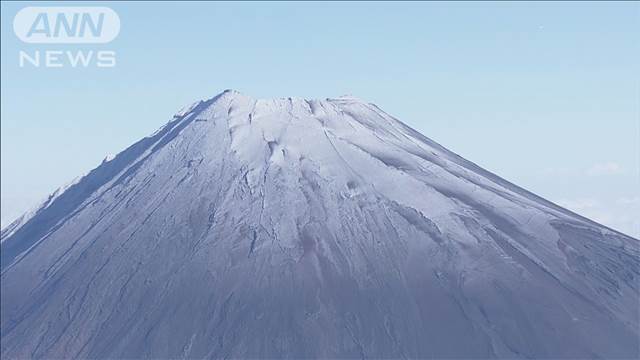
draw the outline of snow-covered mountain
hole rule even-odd
[[[565,210],[506,181],[451,152],[370,104],[351,97],[322,100],[286,99],[256,100],[230,90],[185,108],[155,134],[144,138],[50,198],[42,207],[3,230],[1,248],[1,358],[601,358],[639,358],[640,242]]]

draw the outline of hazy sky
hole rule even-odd
[[[56,188],[98,165],[107,154],[114,154],[160,127],[182,106],[232,88],[257,98],[288,97],[323,98],[351,94],[369,101],[462,156],[546,198],[628,234],[640,236],[640,3],[577,3],[503,3],[149,3],[104,3],[120,14],[121,32],[112,43],[101,45],[29,45],[18,40],[12,30],[13,17],[26,3],[2,3],[1,36],[1,185],[2,222],[3,226]],[[115,50],[118,64],[113,68],[19,68],[18,51],[53,50]]]

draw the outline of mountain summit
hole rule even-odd
[[[568,211],[510,183],[451,152],[374,106],[350,96],[324,100],[285,99],[255,100],[232,90],[183,108],[160,130],[136,143],[49,198],[40,208],[3,229],[1,237],[1,358],[565,358],[639,358],[640,242]]]

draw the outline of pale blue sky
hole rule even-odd
[[[13,16],[28,3],[2,3],[1,42],[1,188],[3,225],[56,188],[97,165],[107,154],[115,153],[164,124],[178,108],[197,99],[208,98],[229,87],[258,98],[298,96],[316,99],[351,94],[366,99],[462,156],[534,192],[636,237],[640,235],[640,118],[640,4],[626,3],[522,3],[155,3],[90,3],[109,6],[121,16],[121,33],[112,43],[101,45],[31,45],[20,42],[12,31]],[[18,67],[18,51],[36,49],[105,49],[117,51],[117,67],[110,69],[39,69]]]

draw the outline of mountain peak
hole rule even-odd
[[[226,89],[220,93],[212,98],[212,99],[223,98],[223,97],[230,98],[239,97],[248,98],[250,97],[246,95],[237,90],[233,89]]]
[[[234,89],[226,89],[221,93],[224,94],[240,94],[240,92]]]
[[[346,94],[340,96],[336,98],[329,98],[326,100],[331,101],[338,101],[347,102],[362,103],[367,104],[368,102],[362,99],[351,94]]]
[[[350,94],[347,94],[336,97],[330,97],[322,99],[318,98],[311,98],[295,97],[291,96],[287,97],[257,98],[251,96],[234,89],[227,89],[210,99],[211,100],[238,98],[251,102],[256,102],[277,104],[292,103],[296,102],[317,103],[327,102],[340,103],[358,103],[366,105],[370,104],[370,103],[360,98]]]
[[[351,96],[322,100],[291,98],[255,100],[230,89],[211,99],[187,105],[168,123],[54,195],[37,210],[0,232],[2,358],[523,358],[638,358],[639,242],[561,208],[465,160],[372,105]]]

